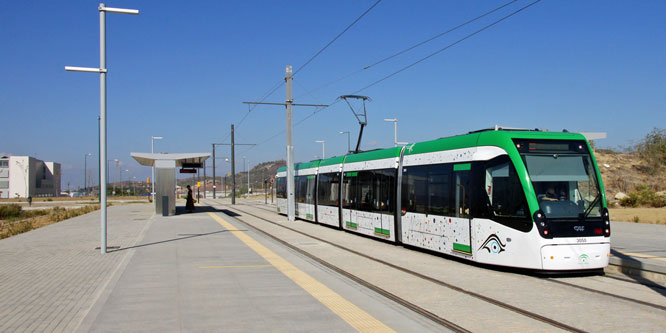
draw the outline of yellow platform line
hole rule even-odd
[[[232,234],[269,262],[281,272],[293,281],[355,329],[361,332],[393,332],[393,330],[372,316],[344,298],[326,286],[309,275],[300,270],[290,263],[253,239],[245,233],[237,232]],[[227,229],[235,229],[235,227],[217,215],[211,212],[207,213],[223,227]]]
[[[208,268],[246,268],[265,267],[272,267],[272,265],[227,265],[225,266],[200,266],[199,268],[205,269]]]
[[[666,258],[652,255],[639,253],[630,253],[617,251],[620,253],[627,256],[635,257],[639,258],[652,259],[666,261]]]

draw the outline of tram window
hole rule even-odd
[[[318,177],[319,184],[318,185],[317,202],[321,205],[329,205],[327,198],[327,194],[329,179],[328,174],[319,174]]]
[[[282,177],[278,177],[280,178],[277,178],[276,192],[276,197],[279,198],[285,198],[287,197],[286,192],[286,178]]]
[[[376,201],[374,191],[374,175],[372,171],[358,171],[358,177],[357,194],[358,204],[356,207],[357,210],[366,211],[370,212],[374,210],[374,205]]]
[[[532,225],[523,188],[518,177],[514,166],[508,156],[504,155],[496,158],[485,163],[485,170],[480,180],[483,185],[483,193],[479,193],[478,199],[484,200],[488,208],[490,218],[498,222],[517,229],[525,231],[530,230]]]
[[[455,208],[454,215],[457,217],[469,217],[470,205],[472,203],[470,199],[469,200],[471,187],[469,185],[469,178],[470,171],[465,170],[463,171],[458,171],[454,172],[455,183],[455,187],[454,191],[455,195]]]
[[[294,179],[294,201],[296,202],[300,202],[300,192],[300,178],[299,176],[295,176]]]
[[[338,198],[340,178],[340,173],[328,173],[326,174],[320,174],[318,177],[319,180],[318,185],[318,204],[330,206],[338,206]]]
[[[373,190],[372,205],[372,212],[381,213],[383,208],[382,201],[382,191],[381,189],[382,185],[381,183],[384,179],[382,172],[378,170],[372,172],[373,180],[372,186]]]
[[[374,177],[374,192],[373,211],[378,213],[387,214],[394,214],[394,208],[393,197],[395,190],[395,169],[383,169],[373,171]]]
[[[306,203],[307,185],[308,185],[307,176],[298,176],[296,177],[295,178],[295,202],[302,203]]]
[[[578,218],[579,214],[587,213],[587,216],[600,216],[602,207],[599,198],[600,194],[593,164],[590,159],[589,155],[577,154],[562,155],[556,154],[549,155],[525,154],[523,159],[528,170],[540,207],[549,218]]]
[[[407,211],[417,213],[427,214],[428,197],[427,196],[427,178],[428,166],[414,166],[412,167],[407,167],[403,168],[402,205]]]
[[[307,189],[306,194],[306,198],[305,202],[309,204],[314,204],[315,190],[316,186],[316,176],[314,175],[310,175],[306,177],[306,187]]]
[[[348,209],[356,209],[357,202],[357,198],[356,189],[358,181],[358,172],[346,172],[343,178],[343,208]]]
[[[432,165],[429,167],[428,178],[428,204],[428,214],[432,214],[444,216],[451,216],[453,212],[453,208],[451,204],[451,165]]]

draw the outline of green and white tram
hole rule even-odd
[[[589,144],[582,134],[493,129],[397,147],[354,154],[301,164],[296,167],[295,192],[298,216],[307,220],[390,241],[443,253],[482,263],[540,270],[574,270],[597,269],[607,266],[610,254],[610,223],[601,177]],[[281,168],[277,176],[278,212],[286,213],[286,169]]]

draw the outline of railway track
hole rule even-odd
[[[629,297],[606,292],[596,289],[589,288],[560,280],[556,278],[549,278],[551,277],[543,279],[546,281],[557,284],[562,285],[592,293],[605,296],[646,306],[661,310],[666,311],[666,306],[652,303]],[[605,278],[620,280],[629,283],[641,285],[646,285],[646,284],[626,279],[616,277],[606,276]],[[651,285],[647,287],[666,291],[666,287],[655,284]],[[274,210],[268,209],[260,205],[253,204],[252,207],[271,212],[275,212]],[[292,229],[282,225],[276,223],[275,224],[293,231],[298,232],[298,231]],[[319,240],[337,247],[342,248],[334,244],[329,243],[324,240]],[[261,219],[266,221],[266,219]]]
[[[227,209],[247,215],[321,242],[364,258],[370,260],[430,282],[478,299],[482,301],[502,308],[560,329],[572,332],[586,332],[583,330],[541,315],[509,304],[500,300],[496,299],[465,289],[406,268],[395,265],[381,259],[373,257],[323,239],[277,223],[248,211],[238,208],[239,205],[232,206],[222,205]],[[468,330],[417,305],[394,294],[347,271],[309,253],[279,238],[236,217],[236,219],[263,234],[321,264],[386,297],[427,318],[445,327],[458,332],[469,332]],[[252,207],[261,207],[252,205]]]

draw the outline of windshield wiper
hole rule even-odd
[[[590,205],[586,210],[584,213],[583,218],[584,219],[588,218],[587,217],[600,199],[601,197],[601,193],[598,193],[594,199],[590,204]]]

